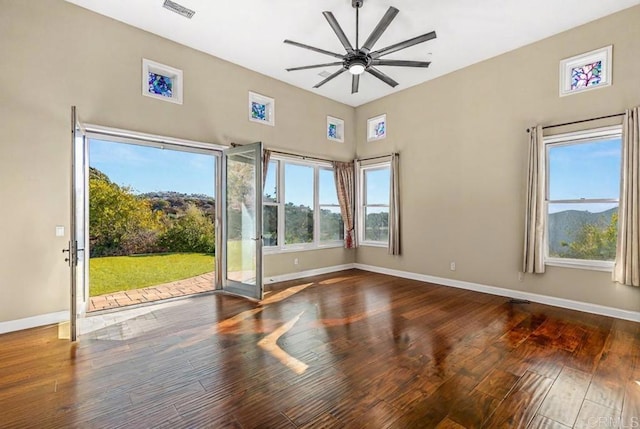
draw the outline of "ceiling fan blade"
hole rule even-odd
[[[386,13],[372,32],[362,47],[361,50],[365,52],[365,53],[369,53],[375,44],[393,20],[400,10],[394,7],[389,7]]]
[[[374,52],[370,54],[373,59],[376,59],[382,56],[390,54],[398,51],[436,38],[436,34],[434,30],[431,32],[423,35],[395,44]]]
[[[325,11],[323,14],[327,20],[329,24],[348,53],[353,53],[354,51],[352,46],[341,27],[332,13],[333,12]]]
[[[386,66],[409,67],[417,67],[426,68],[430,66],[431,62],[416,61],[404,60],[382,60],[379,59],[371,61],[371,65],[378,66]]]
[[[332,66],[343,65],[343,62],[335,62],[331,63],[328,63],[320,64],[305,66],[291,68],[287,68],[286,71],[294,71],[311,69],[316,68],[327,67]]]
[[[358,93],[359,87],[359,85],[360,75],[354,75],[356,74],[352,75],[352,89],[351,93],[353,94]]]
[[[313,88],[318,88],[325,84],[331,80],[338,76],[347,70],[346,68],[341,68],[341,69],[334,73],[333,74],[314,86]]]
[[[373,67],[369,67],[366,71],[394,88],[399,84],[391,78],[377,69]]]
[[[341,59],[343,59],[344,55],[332,52],[318,48],[303,44],[298,42],[293,41],[286,39],[288,40],[284,40],[284,43],[288,44],[302,48],[311,50],[316,52],[335,57]]]

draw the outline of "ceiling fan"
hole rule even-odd
[[[336,62],[289,68],[285,70],[294,71],[341,65],[340,69],[313,87],[318,88],[345,72],[349,71],[352,75],[352,94],[357,93],[359,89],[360,75],[365,72],[369,73],[392,87],[396,87],[398,83],[378,69],[376,66],[412,67],[425,68],[429,66],[431,62],[402,60],[381,59],[381,57],[436,38],[435,31],[430,32],[378,50],[372,51],[375,44],[399,12],[398,8],[390,7],[363,45],[359,47],[359,10],[363,4],[364,0],[352,0],[352,5],[356,10],[356,45],[354,49],[341,27],[332,13],[328,11],[322,12],[345,49],[347,54],[340,54],[286,39],[284,43],[303,48],[341,59]]]

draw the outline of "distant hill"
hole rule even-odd
[[[618,208],[613,208],[604,212],[592,213],[587,211],[569,210],[550,214],[548,226],[549,236],[549,251],[551,255],[556,254],[560,255],[566,252],[567,248],[562,246],[562,242],[570,243],[576,240],[575,236],[585,224],[594,224],[600,227],[604,228],[610,224],[612,216],[618,211]]]
[[[188,204],[193,204],[204,212],[207,217],[214,218],[215,214],[215,198],[201,194],[187,194],[171,191],[162,191],[158,192],[153,192],[138,194],[138,197],[149,200],[154,211],[162,211],[166,214],[174,217],[185,211]]]

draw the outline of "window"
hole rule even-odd
[[[359,208],[359,240],[361,245],[383,246],[387,246],[389,238],[389,216],[390,194],[390,166],[388,162],[373,164],[361,167],[360,174],[361,204]]]
[[[264,246],[267,251],[309,249],[326,246],[341,246],[344,238],[344,228],[336,192],[333,169],[326,164],[308,162],[296,159],[272,157],[266,176],[263,200],[263,226]]]
[[[285,239],[284,244],[295,244],[312,243],[314,239],[314,169],[313,166],[295,164],[286,162],[284,165],[284,180],[285,184],[284,188],[285,204]]]
[[[553,265],[573,266],[607,270],[612,268],[616,250],[618,209],[620,190],[621,160],[621,129],[619,126],[559,135],[544,138],[547,158],[546,221],[546,263]]]

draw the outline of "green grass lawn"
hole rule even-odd
[[[90,296],[96,296],[114,292],[142,288],[197,276],[214,270],[214,256],[209,254],[193,253],[174,253],[170,254],[92,258],[89,262],[90,275],[89,279],[90,289]]]

